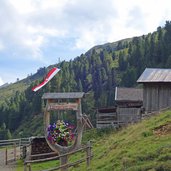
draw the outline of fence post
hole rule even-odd
[[[7,161],[8,159],[7,154],[8,156],[7,152],[8,154],[7,149],[6,147],[5,152],[5,165],[7,165]]]
[[[28,164],[29,170],[30,171],[31,171],[31,164],[30,163]]]
[[[69,156],[65,155],[61,157],[60,158],[60,163],[61,167],[62,165],[66,165],[68,162],[68,157]],[[61,170],[62,171],[67,171],[68,169],[67,165],[66,167],[62,167]]]
[[[19,143],[20,155],[20,159],[22,159],[21,155],[22,157],[22,154],[21,149],[22,151],[21,146],[21,138],[19,139]]]
[[[87,144],[86,155],[86,159],[87,167],[90,166],[91,154],[91,145],[89,140]]]
[[[14,143],[14,161],[16,161],[16,143]]]
[[[24,163],[24,171],[27,171],[27,163]]]
[[[24,146],[22,146],[22,159],[25,159],[26,157],[27,152],[27,148],[24,144]]]

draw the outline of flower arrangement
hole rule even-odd
[[[73,130],[74,127],[63,121],[58,120],[56,124],[55,123],[51,125],[49,125],[47,129],[48,133],[47,139],[53,144],[57,143],[58,144],[62,146],[68,146],[69,143],[71,143],[74,137]]]

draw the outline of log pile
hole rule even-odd
[[[48,145],[46,141],[45,137],[39,137],[41,138],[35,137],[37,138],[32,139],[31,144],[31,160],[35,160],[39,159],[53,157],[58,155],[55,153],[54,154],[53,152],[49,146]],[[41,156],[33,156],[36,155],[41,154],[45,154],[48,153],[52,153],[52,154],[45,155]]]

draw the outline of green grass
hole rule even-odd
[[[82,171],[86,170],[91,171],[128,171],[171,171],[171,111],[167,111],[159,115],[154,116],[141,122],[137,124],[131,125],[118,131],[109,129],[101,130],[92,129],[84,134],[83,142],[86,142],[88,140],[93,140],[93,154],[94,156],[91,162],[91,166],[87,169],[85,163],[84,163],[69,169],[72,171]],[[57,166],[60,161],[52,161],[44,163],[39,163],[32,165],[32,170],[38,170],[45,169]],[[80,153],[70,157],[70,161],[75,161],[86,154]],[[160,134],[156,134],[156,130],[160,130],[158,129],[165,125],[165,130],[161,130]]]
[[[23,92],[28,86],[28,85],[21,81],[20,83],[20,81],[15,83],[14,83],[7,86],[8,87],[0,88],[0,98],[1,96],[0,100],[0,104],[1,104],[5,101],[4,100],[11,98],[16,92],[16,91]]]

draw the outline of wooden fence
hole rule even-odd
[[[52,157],[43,159],[33,160],[29,160],[29,158],[34,157],[42,156],[46,155],[50,155],[53,153],[48,153],[35,155],[31,155],[27,157],[24,163],[24,171],[29,171],[33,170],[31,168],[31,164],[34,163],[43,162],[63,158],[61,157],[66,157],[67,155],[67,159],[70,155],[76,154],[75,153],[83,151],[87,153],[86,154],[85,157],[78,160],[74,162],[65,164],[66,165],[61,165],[56,167],[44,170],[40,170],[43,171],[53,171],[61,169],[61,170],[65,169],[66,170],[70,167],[74,166],[86,161],[87,168],[90,164],[90,162],[93,155],[92,154],[92,147],[90,142],[88,142],[87,145],[80,148],[71,152],[65,154]]]
[[[17,147],[15,143],[8,143],[8,146],[3,147],[1,143],[0,155],[0,159],[1,161],[0,160],[1,165],[6,165],[12,162],[17,160],[18,157],[17,152]]]
[[[28,145],[30,142],[30,140],[32,137],[28,138],[24,138],[14,139],[4,140],[0,140],[0,147],[7,146],[8,146],[15,143],[17,146],[21,146]]]
[[[0,160],[2,165],[6,165],[10,163],[10,162],[17,161],[15,160],[20,159],[23,153],[22,149],[24,149],[22,148],[30,143],[30,139],[28,138],[19,138],[21,139],[16,139],[4,140],[0,140],[0,144],[1,152],[0,150],[1,155]]]

